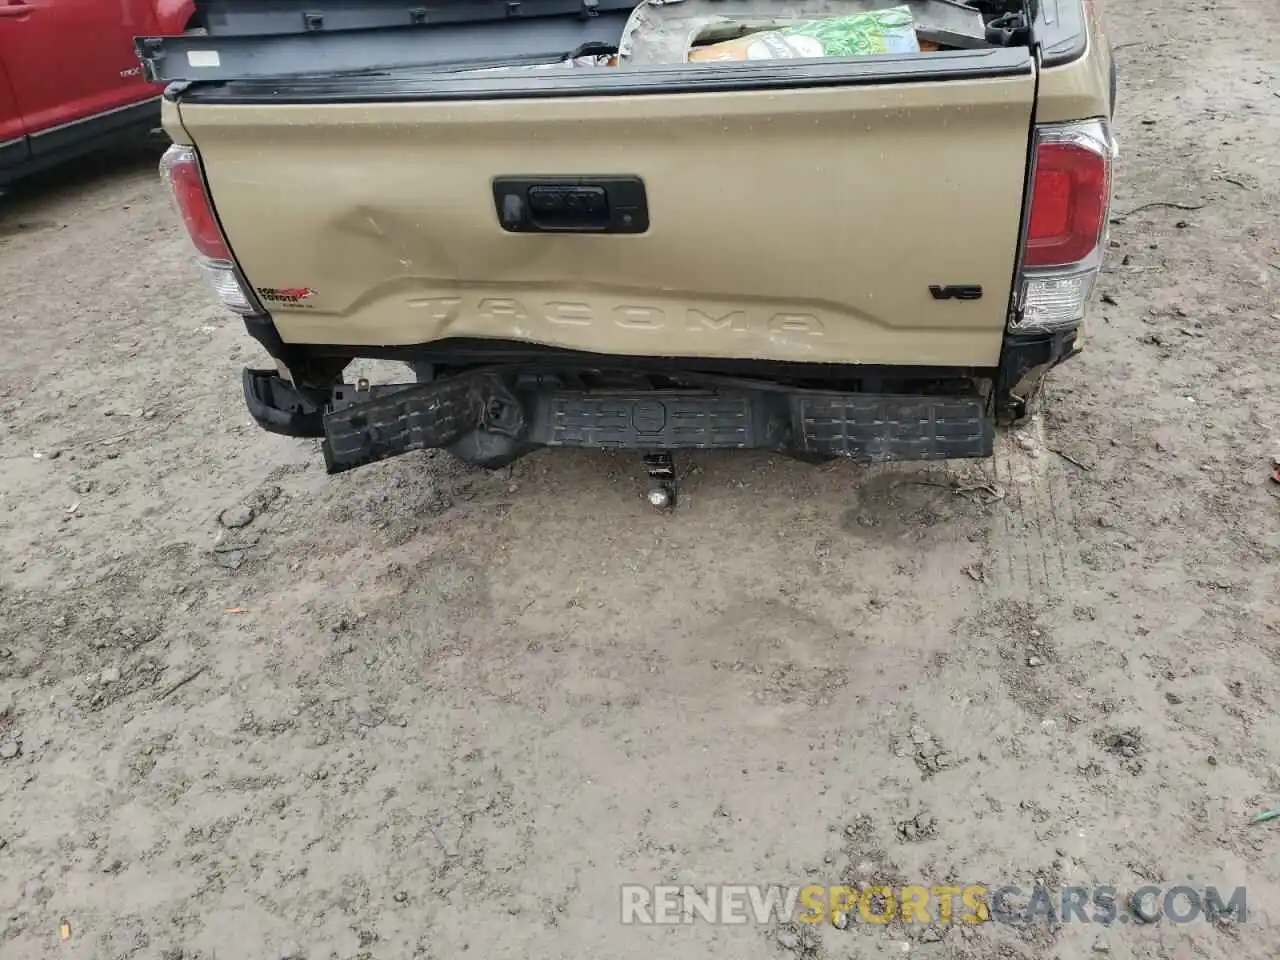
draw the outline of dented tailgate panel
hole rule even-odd
[[[234,253],[288,342],[404,346],[450,337],[502,338],[611,354],[736,357],[845,363],[994,364],[999,355],[1018,240],[1035,75],[877,86],[456,102],[181,105],[181,123],[201,154],[213,199]],[[638,177],[645,185],[648,231],[628,234],[513,233],[503,229],[494,197],[495,177]]]

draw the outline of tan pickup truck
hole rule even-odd
[[[996,424],[1023,416],[1049,369],[1074,353],[1105,248],[1112,177],[1115,82],[1110,49],[1092,0],[272,0],[196,0],[199,28],[181,37],[139,38],[138,51],[148,77],[168,83],[163,124],[174,142],[161,166],[215,293],[277,361],[276,369],[243,371],[243,388],[251,415],[274,433],[319,437],[331,472],[434,446],[494,468],[544,445],[636,449],[664,470],[673,450],[761,447],[808,459],[917,460],[990,456]],[[344,370],[355,357],[405,361],[405,384],[344,383]]]

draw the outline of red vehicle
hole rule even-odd
[[[0,0],[0,187],[24,175],[158,127],[160,88],[145,81],[134,48],[135,36],[183,33],[192,16],[192,0]]]

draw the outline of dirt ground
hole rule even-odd
[[[811,467],[763,455],[686,456],[682,509],[665,519],[643,505],[636,457],[544,452],[496,475],[423,454],[329,479],[313,443],[269,436],[248,422],[237,372],[262,356],[239,322],[212,305],[157,181],[154,151],[117,157],[32,184],[0,206],[0,949],[3,958],[187,958],[706,958],[1266,958],[1280,942],[1280,825],[1247,820],[1280,802],[1280,487],[1267,479],[1280,439],[1280,8],[1274,0],[1112,2],[1109,15],[1121,76],[1118,216],[1152,200],[1182,203],[1119,217],[1086,352],[1054,375],[1044,411],[983,467]],[[1249,888],[1246,922],[905,926],[621,926],[619,884],[894,882],[1020,884]]]

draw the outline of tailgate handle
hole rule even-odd
[[[499,223],[506,232],[542,233],[643,233],[648,229],[649,221],[644,182],[636,176],[605,176],[601,177],[501,177],[494,180],[493,189]]]

